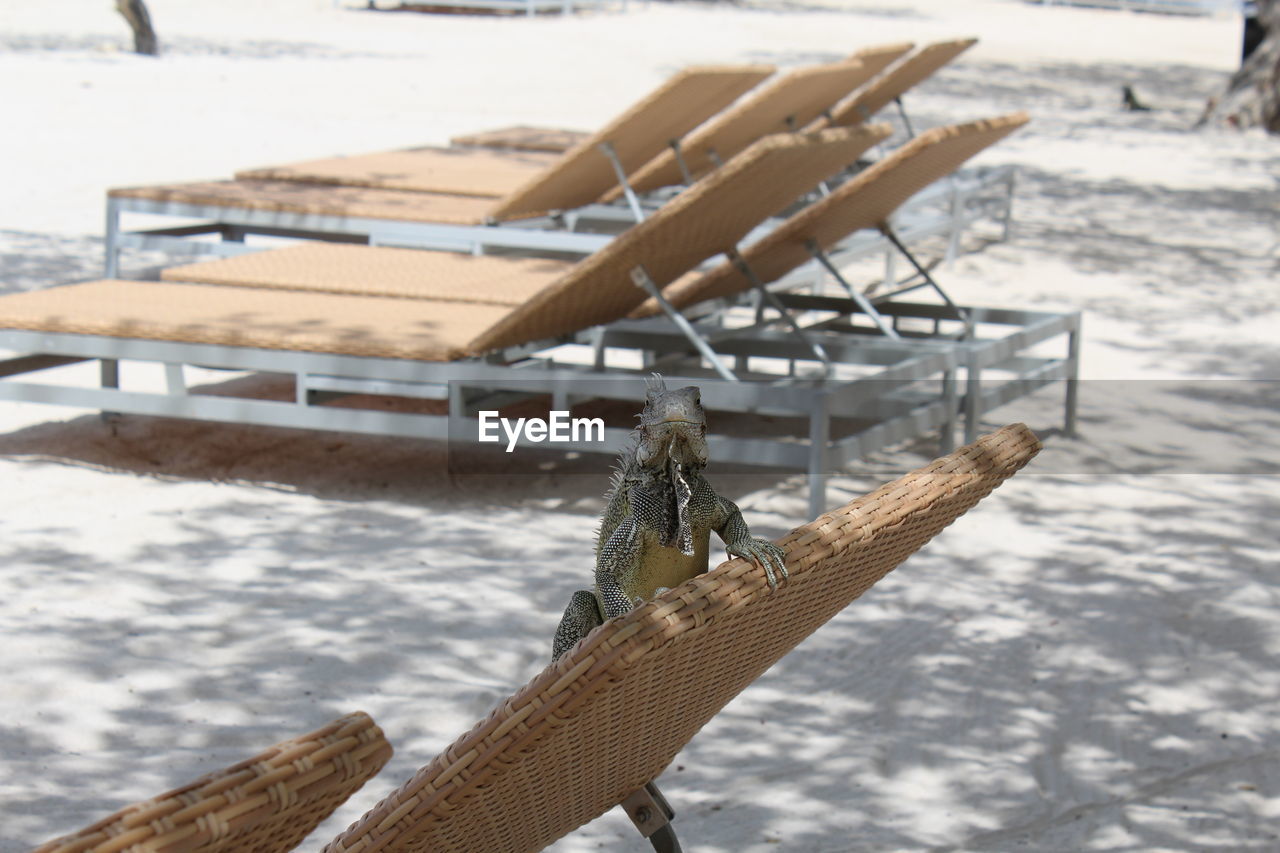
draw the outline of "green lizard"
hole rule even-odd
[[[553,659],[557,659],[598,624],[630,610],[637,604],[708,569],[709,533],[716,530],[730,555],[752,559],[763,567],[771,588],[776,588],[778,575],[787,578],[783,549],[765,539],[753,538],[736,504],[717,495],[700,473],[707,463],[706,418],[697,386],[667,390],[661,377],[655,376],[647,382],[647,399],[636,430],[636,442],[621,455],[597,536],[595,589],[575,591],[554,636]]]

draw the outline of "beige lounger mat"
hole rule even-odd
[[[681,158],[695,180],[745,148],[756,139],[768,134],[802,129],[881,71],[887,65],[911,48],[910,42],[865,49],[844,61],[801,68],[779,77],[735,103],[681,140]],[[685,182],[674,151],[669,147],[630,177],[629,183],[637,191],[644,192]],[[604,197],[610,201],[622,195],[621,187],[616,187]]]
[[[909,90],[931,76],[977,42],[976,37],[929,44],[903,59],[833,109],[830,118],[822,117],[815,121],[808,129],[812,130],[830,126],[855,125],[866,120]]]
[[[902,203],[924,188],[958,169],[964,162],[1027,123],[1028,114],[1020,112],[992,119],[930,129],[859,174],[825,197],[795,214],[760,240],[742,250],[742,255],[760,280],[769,284],[813,258],[805,246],[811,239],[825,250],[859,229],[880,227]],[[679,309],[705,300],[729,296],[750,288],[749,283],[735,265],[726,262],[703,274],[693,273],[682,278],[663,293]],[[659,313],[659,307],[650,299],[633,316],[646,316]]]
[[[619,182],[613,166],[598,145],[608,142],[628,174],[661,152],[671,139],[684,135],[772,73],[773,66],[727,66],[687,68],[599,131],[560,156],[528,152],[507,152],[478,148],[429,148],[363,155],[241,171],[235,175],[240,180],[291,180],[303,182],[490,197],[494,205],[485,212],[496,218],[507,219],[575,208],[596,201]]]
[[[450,141],[450,145],[494,148],[521,151],[536,151],[562,153],[590,137],[590,132],[556,128],[548,128],[518,125],[452,137]]]
[[[761,568],[742,559],[731,560],[604,624],[525,685],[324,849],[326,853],[407,853],[411,851],[532,853],[600,815],[659,774],[710,719],[783,656],[1031,460],[1041,446],[1032,432],[1019,423],[987,436],[795,530],[782,539],[790,577],[770,592]],[[716,770],[734,773],[731,755]],[[776,724],[791,725],[783,714]]]
[[[160,278],[169,281],[435,300],[514,306],[527,302],[538,291],[567,273],[575,263],[555,259],[482,256],[421,250],[307,241],[299,245],[166,268]]]
[[[32,853],[224,853],[285,853],[292,850],[321,822],[384,766],[393,750],[369,715],[357,712],[341,718],[310,734],[277,744],[254,757],[152,799],[134,804],[75,834],[65,836],[40,846]]]
[[[495,199],[503,197],[542,173],[560,158],[555,153],[502,151],[484,148],[446,148],[424,147],[343,157],[325,158],[293,164],[245,170],[234,173],[237,180],[291,181],[473,196]]]
[[[109,198],[128,198],[203,206],[229,207],[280,213],[458,225],[482,225],[492,203],[492,199],[404,191],[323,185],[284,181],[216,181],[120,188],[109,190]]]
[[[450,361],[476,353],[468,344],[512,309],[501,306],[209,285],[103,280],[10,295],[0,299],[0,328],[182,343],[432,361]]]

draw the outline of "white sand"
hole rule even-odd
[[[1080,442],[1058,437],[1060,388],[992,413],[990,426],[1022,418],[1049,437],[1043,457],[765,676],[702,732],[662,779],[689,851],[980,849],[1264,850],[1280,848],[1280,724],[1277,393],[1254,383],[1280,373],[1277,213],[1280,142],[1185,130],[1236,61],[1239,20],[1174,18],[981,0],[792,4],[755,8],[633,3],[630,12],[530,19],[349,12],[322,0],[151,0],[165,56],[155,61],[126,53],[127,29],[105,0],[0,5],[1,289],[44,287],[98,274],[104,190],[115,185],[221,177],[246,166],[446,140],[451,134],[518,122],[594,127],[683,64],[751,60],[788,64],[833,59],[867,43],[980,35],[982,45],[914,94],[908,103],[919,126],[1026,107],[1036,121],[983,159],[1022,165],[1016,239],[965,257],[947,274],[952,291],[971,304],[1085,309],[1085,370],[1086,384]],[[354,708],[372,712],[398,748],[390,767],[315,835],[314,850],[544,665],[549,638],[568,593],[588,579],[600,477],[539,474],[535,464],[487,481],[449,485],[433,444],[125,418],[111,430],[93,415],[4,403],[0,408],[0,767],[0,851],[18,851]],[[803,480],[715,466],[710,478],[741,502],[756,530],[776,534],[803,520]],[[555,845],[557,851],[646,849],[617,810]],[[924,460],[912,450],[880,458],[834,483],[833,503]],[[1117,109],[1123,83],[1159,109],[1133,115]]]

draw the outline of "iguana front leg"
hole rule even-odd
[[[574,593],[557,629],[553,642],[553,662],[605,620],[628,612],[636,603],[629,598],[624,589],[624,579],[632,578],[636,572],[639,556],[639,536],[634,519],[625,518],[613,532],[600,549],[597,559],[595,591],[581,590]]]
[[[785,579],[789,576],[785,563],[785,550],[765,538],[752,537],[737,505],[730,500],[717,496],[720,517],[714,528],[723,541],[728,554],[754,561],[764,569],[770,588],[777,589],[777,575]]]
[[[562,617],[553,639],[553,661],[557,660],[567,651],[592,630],[603,622],[596,596],[591,590],[578,590],[573,595]]]

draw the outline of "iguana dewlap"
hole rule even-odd
[[[718,496],[700,473],[707,463],[706,418],[697,386],[668,390],[659,376],[649,382],[646,403],[637,428],[635,445],[621,455],[597,537],[595,589],[575,592],[556,633],[553,650],[556,659],[604,619],[616,617],[664,589],[677,586],[708,569],[710,532],[717,531],[730,555],[750,558],[764,567],[770,586],[776,586],[778,576],[787,577],[783,550],[768,540],[752,538],[736,504]]]

